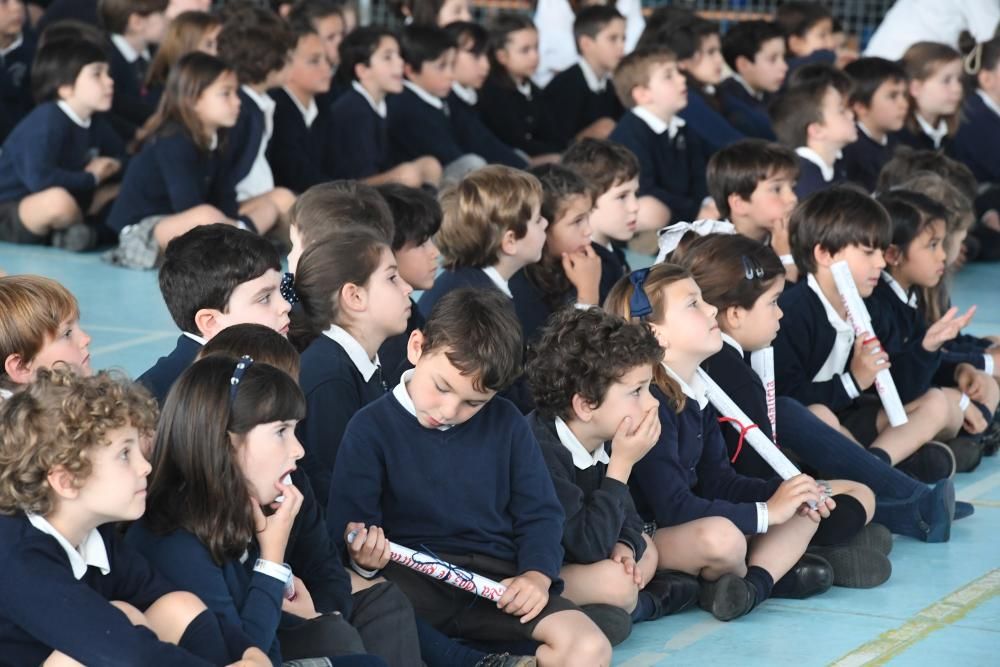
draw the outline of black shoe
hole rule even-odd
[[[983,447],[981,439],[967,436],[959,436],[945,443],[951,450],[954,456],[956,464],[956,472],[970,472],[976,469],[982,461],[983,453]]]
[[[629,613],[619,607],[606,604],[590,604],[579,607],[603,632],[612,646],[616,646],[626,640],[631,633],[632,623]]]
[[[963,519],[973,515],[975,512],[975,508],[971,503],[960,501],[955,501],[954,519],[955,521]]]
[[[651,594],[657,605],[656,612],[649,620],[654,620],[663,616],[677,613],[688,608],[697,602],[699,594],[699,584],[697,578],[689,574],[673,570],[659,570],[643,590]]]
[[[73,252],[81,252],[92,249],[96,247],[98,234],[96,228],[84,223],[75,223],[64,229],[54,230],[51,236],[51,246]]]
[[[893,540],[891,531],[885,526],[878,523],[873,522],[868,524],[852,538],[845,543],[845,546],[865,548],[871,549],[883,555],[887,556],[891,553],[893,546]]]
[[[811,547],[808,553],[820,556],[828,562],[833,571],[833,585],[841,587],[863,589],[876,587],[888,580],[892,569],[890,561],[883,553],[871,548],[845,545],[829,547]]]
[[[949,541],[951,526],[956,514],[956,505],[954,484],[952,480],[942,480],[931,489],[928,494],[921,498],[913,532],[902,532],[911,536],[929,543],[940,543]]]
[[[834,584],[834,571],[832,567],[823,557],[809,553],[805,553],[789,572],[776,582],[772,591],[771,598],[803,599],[826,592]]]
[[[754,586],[741,577],[734,574],[726,574],[713,582],[701,581],[698,601],[700,607],[709,612],[717,619],[721,621],[729,621],[749,613],[757,605],[756,592]]]
[[[955,457],[949,447],[935,440],[927,442],[913,454],[896,465],[897,469],[924,483],[933,484],[943,479],[949,479],[954,476],[956,468]]]

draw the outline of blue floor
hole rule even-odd
[[[894,571],[891,580],[878,589],[867,591],[833,589],[821,597],[803,601],[769,601],[749,616],[726,625],[701,612],[693,611],[637,627],[628,641],[616,649],[614,665],[625,667],[722,664],[749,665],[835,665],[845,667],[864,664],[977,666],[1000,664],[1000,491],[1000,458],[987,459],[976,473],[958,476],[959,498],[975,503],[977,514],[954,525],[951,542],[934,546],[898,537],[891,557]],[[45,248],[28,248],[0,244],[0,267],[8,273],[38,273],[60,280],[80,301],[83,326],[93,338],[91,349],[93,368],[118,367],[135,376],[172,348],[177,332],[159,296],[155,272],[136,272],[104,266],[95,255],[71,255]],[[971,333],[1000,334],[1000,264],[970,266],[958,276],[953,291],[955,304],[965,308],[975,303],[980,306]]]

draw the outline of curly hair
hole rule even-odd
[[[588,404],[598,407],[604,400],[610,386],[636,367],[658,365],[663,358],[663,351],[652,331],[643,324],[629,322],[620,317],[596,308],[581,309],[568,307],[554,314],[543,331],[526,369],[529,383],[539,413],[546,417],[571,417],[573,396],[580,395]]]
[[[79,376],[67,368],[40,369],[34,382],[0,404],[0,513],[9,514],[24,511],[46,516],[54,510],[56,501],[47,482],[47,476],[55,467],[62,467],[72,475],[78,488],[83,485],[93,470],[89,452],[95,447],[109,444],[108,433],[116,429],[131,426],[143,433],[151,433],[155,427],[157,404],[145,389],[118,372],[102,371],[90,377]]]

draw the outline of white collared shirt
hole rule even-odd
[[[932,127],[929,122],[924,119],[919,112],[914,114],[918,124],[925,135],[929,137],[933,142],[935,149],[940,148],[941,143],[948,133],[948,127],[947,122],[943,118],[939,120],[936,127]]]
[[[756,91],[745,79],[738,74],[734,73],[730,76],[745,89],[747,93],[758,101],[762,100],[764,95],[763,92]]]
[[[882,278],[900,300],[912,308],[916,308],[918,304],[917,293],[908,294],[896,280],[886,271],[881,271]]]
[[[555,429],[560,442],[571,454],[574,465],[577,469],[586,470],[600,463],[607,465],[610,459],[603,442],[593,453],[587,450],[561,417],[555,417]]]
[[[795,149],[796,154],[819,167],[822,176],[825,182],[831,182],[835,175],[834,164],[827,164],[825,160],[814,150],[806,146],[801,146]],[[840,159],[843,153],[839,150],[836,155],[836,159]]]
[[[360,94],[369,104],[372,109],[382,118],[387,118],[387,105],[384,98],[378,103],[376,103],[368,91],[357,81],[352,81],[352,88]]]
[[[695,401],[701,410],[705,409],[709,403],[709,399],[707,395],[707,388],[696,372],[690,384],[684,380],[664,362],[662,366],[670,377],[674,379],[678,384],[682,392],[688,398]]]
[[[256,157],[245,177],[236,186],[237,201],[242,202],[273,190],[275,186],[273,173],[265,155],[270,138],[273,134],[275,103],[273,99],[265,93],[259,93],[248,85],[242,85],[241,89],[254,103],[264,115],[264,130]]]
[[[441,99],[431,94],[421,87],[408,80],[404,80],[403,85],[424,102],[438,110],[444,110],[444,104]]]
[[[813,378],[812,382],[821,382],[830,380],[839,375],[848,396],[853,399],[861,394],[849,374],[845,372],[847,365],[855,340],[855,334],[852,326],[840,316],[826,297],[814,276],[810,273],[807,277],[808,287],[818,296],[825,310],[828,321],[835,331],[835,339],[833,347],[826,361]]]
[[[982,100],[988,109],[998,116],[1000,116],[1000,105],[987,93],[981,89],[977,89],[976,92]]]
[[[10,45],[5,48],[0,49],[0,59],[4,58],[10,53],[14,51],[18,48],[23,44],[23,33],[20,33]]]
[[[345,350],[350,359],[365,381],[368,382],[380,366],[378,355],[373,360],[368,357],[367,353],[362,346],[351,334],[341,327],[334,324],[322,334],[337,343]]]
[[[740,355],[742,358],[744,355],[744,351],[741,345],[734,339],[730,336],[724,332],[721,332],[721,337],[724,343],[729,345],[735,349]]]
[[[128,42],[125,37],[119,34],[111,34],[110,39],[116,48],[127,62],[131,64],[135,62],[140,58],[148,62],[152,58],[148,47],[141,52],[136,51]]]
[[[78,549],[71,544],[55,527],[42,516],[30,513],[25,514],[30,523],[38,530],[55,538],[66,554],[72,569],[74,577],[78,580],[82,579],[90,566],[97,567],[103,575],[109,574],[111,569],[106,547],[102,537],[96,528],[91,530],[85,538]]]
[[[207,339],[201,336],[184,331],[182,334],[198,343],[199,345],[203,346],[207,344]]]
[[[884,146],[888,145],[888,136],[884,133],[880,141],[876,139],[865,125],[859,121],[856,124],[858,129],[866,136],[874,142]]]
[[[218,147],[219,143],[219,139],[218,132],[212,134],[209,144],[209,151],[215,151]]]
[[[283,89],[293,102],[300,112],[308,129],[319,115],[319,110],[314,98],[310,100],[308,107],[304,106],[292,92],[287,87],[283,87]]]
[[[520,84],[515,83],[515,87],[519,93],[529,100],[532,100],[532,95],[531,84],[530,80],[526,80],[526,81]]]
[[[55,103],[72,122],[82,128],[88,129],[91,125],[91,118],[83,119],[75,112],[69,104],[62,100],[59,100]]]
[[[646,123],[646,124],[655,134],[660,135],[667,131],[669,139],[673,139],[678,133],[680,128],[687,124],[683,119],[676,115],[671,118],[669,122],[665,121],[651,111],[641,106],[637,106],[632,109],[633,113]]]
[[[578,63],[582,72],[586,84],[592,93],[601,93],[605,92],[610,77],[607,75],[599,79],[596,74],[584,58],[581,57]]]
[[[462,85],[456,82],[453,82],[452,87],[453,92],[465,103],[471,106],[475,106],[478,101],[478,94],[477,90]]]
[[[416,418],[416,413],[415,406],[408,392],[407,385],[414,373],[414,369],[409,369],[402,374],[400,381],[393,390],[393,395],[402,407],[410,414]],[[451,428],[452,424],[443,424],[435,429],[441,431],[445,431]]]
[[[497,269],[492,266],[484,267],[482,270],[498,289],[507,296],[513,300],[513,296],[508,281],[504,279]]]

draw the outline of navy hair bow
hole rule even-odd
[[[634,288],[629,304],[630,313],[632,317],[642,318],[652,313],[652,306],[646,293],[643,286],[649,273],[649,269],[645,268],[634,271],[629,275],[629,279]]]
[[[248,355],[243,355],[240,359],[235,368],[230,380],[230,406],[234,402],[237,394],[239,385],[246,371],[255,361]]]
[[[298,296],[294,288],[294,274],[289,272],[285,272],[282,277],[279,289],[281,296],[290,304],[295,304],[299,302]]]

